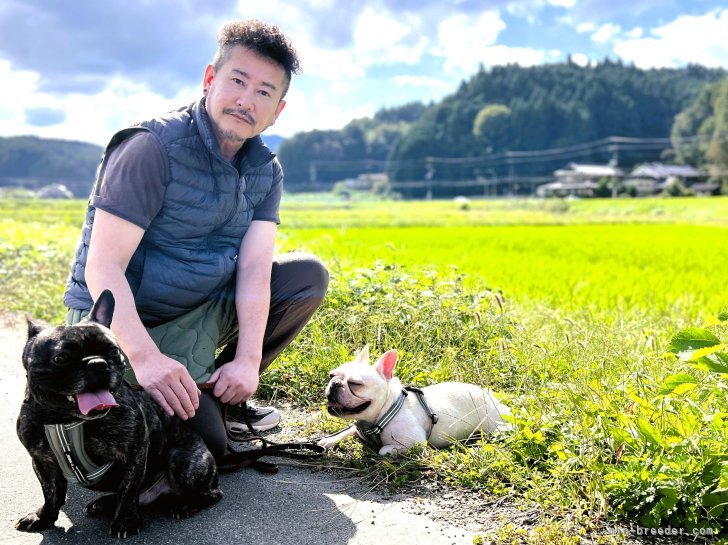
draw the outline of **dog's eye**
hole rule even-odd
[[[120,356],[120,351],[117,347],[113,347],[108,350],[108,352],[109,356],[113,357],[117,357]]]
[[[70,356],[65,352],[61,352],[53,356],[52,360],[54,364],[61,365],[68,363]]]
[[[349,386],[351,387],[362,386],[363,384],[362,382],[352,381],[348,381]]]

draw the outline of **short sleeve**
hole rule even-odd
[[[147,131],[139,131],[108,152],[108,156],[103,161],[96,186],[90,204],[95,207],[132,223],[146,230],[161,209],[167,184],[167,166],[160,144],[154,136]]]
[[[273,164],[274,172],[271,188],[265,197],[256,207],[253,216],[252,220],[268,221],[280,224],[279,210],[283,187],[283,172],[279,162],[275,159]]]

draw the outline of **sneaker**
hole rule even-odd
[[[269,430],[277,426],[281,420],[281,416],[278,410],[273,407],[259,407],[248,402],[240,404],[228,406],[227,410],[226,425],[229,432],[238,434],[251,432],[246,423],[245,415],[256,432],[260,432]]]

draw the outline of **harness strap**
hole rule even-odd
[[[92,461],[86,452],[84,444],[83,421],[69,424],[44,425],[45,434],[64,475],[68,481],[88,487],[96,484],[110,468],[113,464],[113,460],[101,466]]]
[[[359,421],[354,424],[359,433],[365,441],[370,441],[381,447],[381,440],[380,436],[384,429],[391,421],[401,409],[405,400],[408,396],[407,392],[404,388],[391,406],[379,420],[373,424],[365,421]]]
[[[373,424],[363,421],[356,422],[354,426],[359,434],[365,442],[379,449],[383,444],[381,439],[381,435],[384,429],[392,420],[401,409],[407,396],[409,391],[416,395],[418,401],[425,411],[432,424],[427,435],[428,441],[433,428],[438,421],[438,417],[433,411],[427,402],[423,391],[417,387],[405,386],[402,390],[400,395],[381,418]]]
[[[439,419],[437,415],[433,411],[428,403],[427,403],[424,392],[420,389],[415,387],[407,386],[403,389],[415,393],[420,404],[423,408],[430,419],[433,426],[437,423]],[[428,440],[432,430],[432,428],[428,436]]]

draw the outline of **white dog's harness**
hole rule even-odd
[[[69,424],[44,425],[45,433],[54,454],[66,479],[85,487],[91,486],[99,482],[112,465],[113,460],[101,466],[93,462],[85,451],[84,445],[83,420]]]
[[[424,392],[421,389],[414,387],[407,386],[402,389],[401,393],[383,416],[378,421],[373,424],[365,421],[359,421],[354,424],[359,434],[364,441],[377,449],[383,446],[381,435],[384,429],[393,419],[401,409],[409,392],[416,394],[418,401],[425,411],[432,424],[427,435],[428,441],[433,429],[438,420],[438,416],[434,413],[425,398]]]

